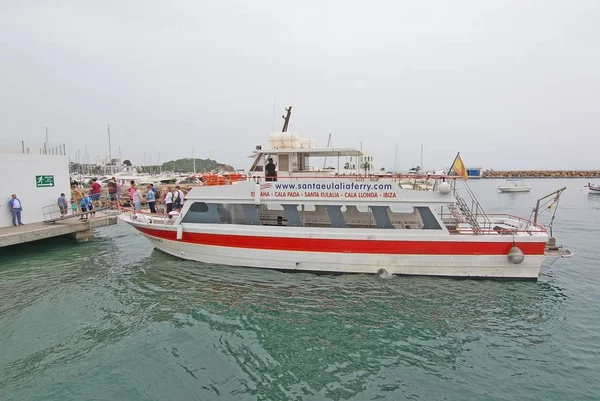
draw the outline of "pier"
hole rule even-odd
[[[0,228],[0,247],[4,247],[46,239],[61,236],[70,235],[78,242],[86,242],[93,234],[93,229],[117,224],[117,216],[101,212],[97,212],[96,217],[85,220],[79,220],[75,218],[58,219],[56,222],[47,224],[42,222],[36,223],[26,224],[22,226],[13,226]]]
[[[517,171],[495,171],[487,170],[483,172],[483,178],[600,178],[600,170],[559,170]]]

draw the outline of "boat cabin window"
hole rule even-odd
[[[343,228],[347,227],[343,215],[342,210],[342,206],[338,205],[327,205],[325,207],[330,220],[331,227],[338,228]]]
[[[415,207],[419,214],[423,223],[422,229],[441,229],[440,225],[429,207]]]
[[[230,224],[262,225],[258,213],[256,205],[226,204],[216,203],[194,202],[183,217],[182,221],[183,223]]]
[[[298,209],[298,205],[282,205],[284,209],[287,219],[287,225],[290,226],[304,226],[304,225],[300,217],[300,215]]]
[[[212,203],[198,202],[193,202],[190,206],[186,213],[184,215],[182,219],[182,223],[200,223],[217,224],[221,223],[221,217],[220,217],[217,204]]]
[[[388,213],[389,207],[385,206],[370,206],[371,210],[374,216],[377,228],[383,228],[390,229],[394,228],[392,224]]]
[[[443,229],[429,206],[417,206],[410,209],[406,208],[392,208],[388,206],[346,205],[326,205],[270,204],[257,205],[253,204],[223,204],[199,202],[193,202],[181,220],[184,223],[230,224],[287,226],[304,227],[403,229],[416,229],[439,230]]]

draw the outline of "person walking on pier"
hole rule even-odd
[[[91,199],[96,207],[100,206],[98,205],[100,200],[101,192],[101,185],[98,183],[96,178],[92,178],[91,191]]]
[[[71,201],[73,204],[74,202],[77,207],[81,206],[81,202],[83,198],[83,194],[81,190],[78,187],[77,183],[73,182],[71,186],[72,190],[71,191]],[[75,212],[77,211],[76,209]]]
[[[24,225],[21,220],[21,216],[22,210],[23,210],[21,201],[18,199],[16,194],[12,194],[10,199],[8,203],[8,205],[12,214],[12,221],[14,226],[23,225]]]
[[[83,195],[82,193],[82,197],[80,201],[80,206],[82,214],[79,219],[80,220],[87,220],[88,218],[89,206],[91,206],[91,201],[88,195],[87,194]]]
[[[60,211],[61,217],[63,217],[67,215],[68,207],[68,203],[66,198],[65,193],[61,193],[60,197],[58,198],[57,203],[58,206]]]
[[[116,178],[114,177],[113,176],[107,185],[110,203],[111,207],[115,206],[117,202],[117,185]]]

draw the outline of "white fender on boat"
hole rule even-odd
[[[510,250],[508,254],[508,258],[511,263],[516,264],[520,264],[524,259],[524,253],[515,245],[513,245]]]
[[[177,237],[176,237],[178,241],[181,241],[183,236],[183,227],[180,223],[177,228]]]
[[[449,183],[447,182],[442,182],[439,186],[439,191],[441,194],[446,195],[450,193],[451,191],[451,187]]]

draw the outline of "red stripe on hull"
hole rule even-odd
[[[512,238],[506,242],[423,241],[410,241],[337,239],[273,237],[221,234],[193,233],[183,233],[182,242],[203,245],[267,250],[338,253],[391,254],[457,255],[507,255],[512,245]],[[525,255],[543,255],[545,250],[546,242],[524,242],[516,244]],[[164,230],[136,227],[142,233],[158,238],[176,241],[176,232]]]

